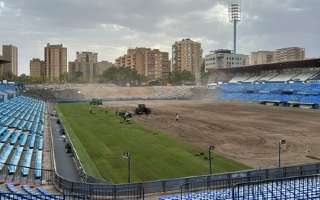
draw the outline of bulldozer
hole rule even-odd
[[[144,114],[148,115],[151,114],[151,109],[146,107],[146,105],[144,104],[138,104],[138,106],[135,110],[135,114],[140,115]]]

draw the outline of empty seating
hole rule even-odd
[[[36,168],[35,173],[35,177],[37,178],[41,178],[42,170],[41,172],[42,166],[42,151],[38,150],[36,154],[35,165],[35,170]]]
[[[10,145],[6,146],[3,150],[3,151],[0,156],[0,169],[1,171],[8,158],[10,154],[13,149],[14,146],[13,145]]]
[[[234,83],[224,84],[219,86],[219,100],[231,100],[249,102],[264,102],[266,101],[284,103],[293,103],[298,105],[309,104],[314,106],[316,105],[320,105],[320,83],[309,83],[296,82],[292,83]]]
[[[10,164],[8,167],[9,173],[10,174],[12,174],[16,172],[18,163],[19,163],[21,156],[23,152],[23,147],[18,147],[15,152],[15,153],[11,159]]]
[[[25,152],[25,156],[22,166],[23,166],[22,169],[22,174],[23,176],[27,176],[29,175],[30,165],[31,167],[31,162],[33,151],[33,149],[28,149],[26,153]]]

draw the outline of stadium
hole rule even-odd
[[[320,191],[320,148],[318,130],[320,95],[320,59],[247,66],[209,71],[211,81],[217,83],[215,88],[191,86],[120,87],[106,84],[18,85],[3,83],[0,87],[1,104],[0,155],[1,184],[0,195],[1,199],[157,199],[161,200],[194,199],[319,199]],[[120,113],[130,113],[133,118],[126,118]]]

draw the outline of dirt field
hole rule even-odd
[[[113,102],[105,103],[105,106],[110,107],[116,110],[132,110],[139,103],[145,103],[148,107],[152,108],[153,113],[149,116],[134,116],[135,120],[142,123],[147,127],[160,130],[175,137],[179,138],[186,142],[200,147],[206,150],[208,145],[212,144],[216,146],[216,151],[228,158],[230,158],[256,168],[262,168],[276,166],[278,158],[278,143],[280,139],[284,139],[288,142],[284,149],[282,155],[284,165],[316,162],[320,162],[320,135],[319,131],[320,111],[314,110],[294,108],[287,108],[259,105],[255,104],[225,103],[201,101],[150,101],[146,102]],[[179,112],[180,118],[179,122],[175,122],[175,114]]]

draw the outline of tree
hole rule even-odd
[[[125,67],[111,67],[105,71],[104,72],[101,77],[101,82],[110,82],[115,84],[124,86],[125,85],[129,83],[131,85],[137,85],[141,83],[141,82],[145,80],[145,77],[142,75],[138,74],[136,70]]]
[[[169,81],[170,83],[175,85],[186,84],[194,84],[195,78],[195,77],[191,72],[184,70],[182,71],[174,71],[170,73],[169,77]]]

